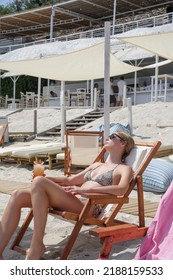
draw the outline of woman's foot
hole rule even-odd
[[[34,250],[32,249],[31,248],[27,250],[26,258],[24,259],[29,260],[39,260],[43,259],[43,256],[45,252],[45,247],[43,244],[42,246],[34,248]]]

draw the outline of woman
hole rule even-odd
[[[76,196],[78,194],[90,192],[96,192],[117,195],[121,196],[127,191],[129,183],[133,173],[131,168],[123,163],[125,157],[127,156],[134,145],[134,142],[131,136],[123,132],[120,131],[109,136],[106,140],[104,147],[110,153],[106,163],[97,162],[92,164],[83,171],[76,175],[69,177],[43,177],[39,176],[34,178],[30,190],[18,190],[13,193],[5,210],[0,225],[0,259],[3,259],[2,254],[10,239],[17,227],[20,219],[21,209],[25,207],[33,207],[34,225],[34,229],[30,247],[27,253],[26,259],[31,260],[36,260],[41,258],[45,251],[45,247],[43,243],[44,232],[47,220],[48,208],[52,207],[61,210],[80,213],[85,203]],[[89,215],[96,215],[96,206]],[[81,187],[76,186],[81,184]]]

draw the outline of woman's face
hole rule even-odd
[[[105,147],[108,151],[113,150],[114,150],[114,151],[118,149],[119,150],[123,148],[124,149],[125,142],[124,141],[117,133],[115,133],[111,134],[106,140],[105,143]]]

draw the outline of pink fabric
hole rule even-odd
[[[172,180],[171,184],[166,192],[163,196],[160,202],[155,216],[140,247],[139,248],[136,255],[134,259],[137,260],[173,260],[173,182]]]

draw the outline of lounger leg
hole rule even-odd
[[[64,248],[62,253],[60,257],[60,260],[66,260],[68,257],[74,244],[81,229],[83,225],[85,220],[87,217],[92,205],[90,204],[90,200],[89,200],[84,207],[79,217],[79,219],[76,223],[73,229],[72,233],[71,233],[66,245]]]
[[[26,255],[26,250],[19,245],[29,225],[33,217],[33,210],[31,209],[28,214],[23,223],[23,224],[20,229],[11,247],[11,249],[16,251],[24,255]]]
[[[102,239],[101,238],[101,243],[103,244],[101,249],[100,251],[99,258],[97,259],[104,260],[108,260],[109,258],[110,253],[112,248],[113,242],[113,241],[112,237],[108,236],[110,237],[106,237]]]
[[[145,219],[144,204],[143,188],[143,180],[141,175],[137,177],[137,181],[138,195],[138,205],[139,225],[141,227],[145,227]]]

